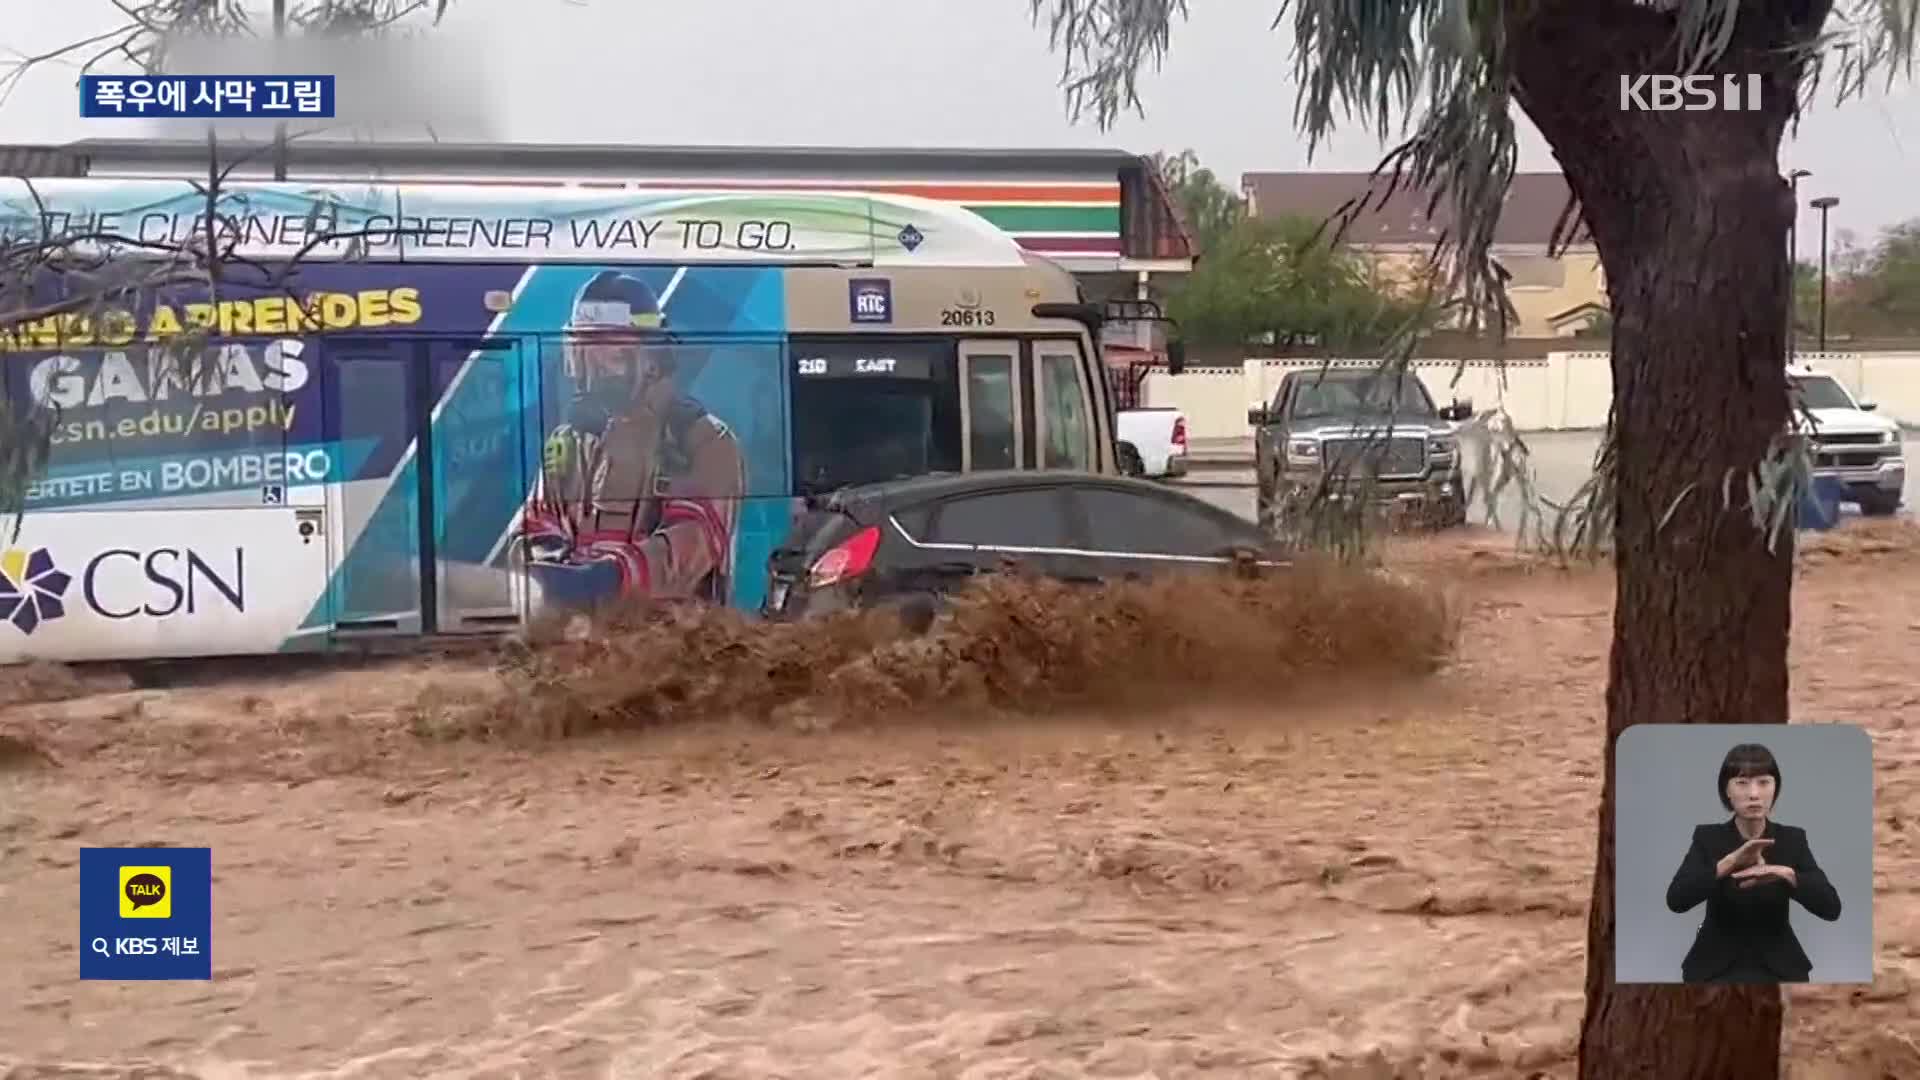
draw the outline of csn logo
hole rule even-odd
[[[1620,78],[1620,109],[1625,111],[1758,111],[1762,108],[1761,76],[1757,74],[1740,75],[1728,74],[1718,79],[1708,75],[1645,75],[1631,76],[1622,74]]]
[[[112,621],[140,617],[163,619],[178,615],[193,615],[209,608],[223,605],[234,612],[246,612],[244,549],[233,547],[230,561],[189,548],[166,547],[143,550],[116,548],[99,552],[86,564],[80,576],[82,598],[93,612]]]
[[[144,550],[117,548],[98,552],[79,568],[79,599],[95,614],[114,621],[140,617],[163,619],[182,614],[193,615],[214,605],[245,613],[244,548],[234,547],[230,567],[225,559],[192,549],[167,547]],[[16,548],[0,554],[0,617],[28,636],[46,623],[63,617],[74,598],[67,595],[74,578],[57,564],[48,547],[23,551]]]
[[[887,279],[853,279],[849,284],[850,321],[856,323],[890,323],[892,319],[891,284]]]
[[[41,547],[30,550],[10,549],[0,554],[0,616],[23,634],[30,635],[43,624],[64,617],[67,592],[72,578],[56,565],[48,549]]]

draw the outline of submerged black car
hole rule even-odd
[[[1060,580],[1091,583],[1248,560],[1276,566],[1284,562],[1269,539],[1251,522],[1184,493],[1151,482],[1080,472],[1005,471],[919,477],[847,488],[811,501],[795,523],[787,545],[773,552],[763,615],[792,618],[885,603],[925,605],[982,573],[1016,567]]]

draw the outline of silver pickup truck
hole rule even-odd
[[[1271,404],[1249,410],[1248,422],[1254,428],[1258,519],[1271,533],[1279,530],[1324,487],[1329,499],[1352,499],[1364,492],[1370,501],[1428,526],[1446,528],[1466,522],[1466,502],[1455,426],[1473,414],[1470,401],[1437,408],[1422,381],[1410,373],[1395,379],[1365,368],[1293,371],[1284,376]]]
[[[1874,402],[1856,401],[1841,383],[1831,375],[1804,365],[1789,365],[1787,376],[1800,408],[1812,419],[1811,435],[1814,443],[1814,476],[1836,479],[1846,492],[1845,498],[1858,504],[1863,514],[1871,516],[1891,515],[1900,509],[1906,477],[1902,430],[1897,422],[1876,414]]]

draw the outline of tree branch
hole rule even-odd
[[[1187,18],[1186,0],[1030,0],[1030,15],[1037,26],[1044,16],[1049,24],[1050,46],[1063,56],[1061,85],[1065,88],[1070,115],[1077,121],[1091,111],[1100,129],[1109,128],[1123,109],[1144,114],[1138,91],[1138,77],[1149,65],[1157,71],[1168,50],[1174,18]]]

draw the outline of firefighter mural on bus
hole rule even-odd
[[[729,602],[732,582],[734,541],[739,503],[746,490],[745,462],[736,435],[701,403],[683,393],[676,378],[679,354],[654,291],[640,279],[615,270],[596,274],[576,295],[567,327],[563,364],[571,397],[563,422],[552,429],[542,448],[542,470],[522,517],[522,563],[543,608],[582,609],[622,598]]]

